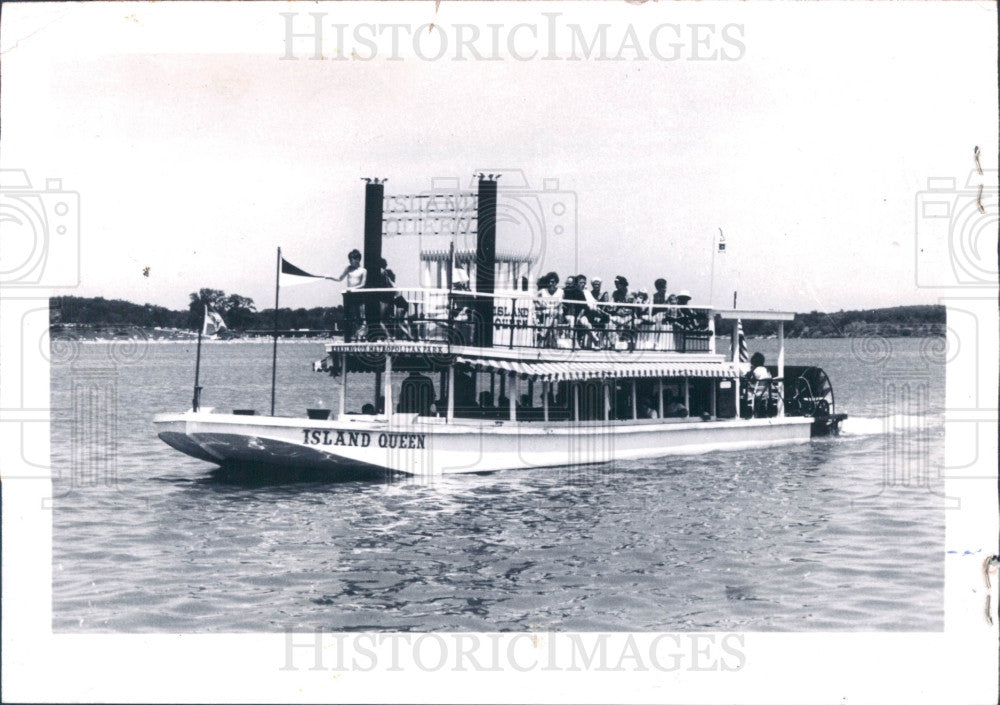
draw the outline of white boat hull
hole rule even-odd
[[[812,419],[799,417],[703,421],[691,419],[646,420],[634,422],[525,422],[461,420],[446,424],[443,419],[396,415],[391,419],[349,415],[332,421],[190,412],[158,415],[154,420],[161,440],[183,453],[221,466],[248,465],[320,471],[333,477],[358,477],[400,474],[419,476],[585,464],[732,449],[761,447],[809,441]]]

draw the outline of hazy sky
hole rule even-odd
[[[79,195],[81,283],[58,292],[185,307],[188,293],[204,285],[252,297],[260,308],[272,305],[276,246],[296,265],[319,274],[340,273],[349,249],[362,246],[363,176],[388,177],[388,194],[429,190],[433,178],[458,178],[469,187],[473,171],[502,172],[501,188],[516,187],[520,171],[532,190],[557,179],[558,191],[534,200],[542,210],[559,201],[570,206],[558,236],[551,218],[531,242],[544,258],[537,268],[612,278],[618,273],[649,289],[658,275],[707,303],[717,229],[724,230],[728,253],[715,259],[714,301],[724,306],[738,288],[741,307],[830,310],[936,302],[943,290],[919,284],[945,283],[955,276],[945,254],[957,241],[965,258],[995,260],[995,214],[964,221],[949,235],[951,219],[928,221],[918,206],[929,177],[953,177],[964,191],[978,144],[985,169],[996,169],[996,9],[992,3],[737,5],[656,3],[500,4],[443,2],[436,13],[432,3],[224,5],[8,5],[3,10],[2,167],[25,170],[39,193],[51,176]],[[284,60],[286,21],[280,12],[296,12],[294,31],[312,30],[311,12],[324,12],[324,60],[311,60],[313,40],[296,40],[293,60]],[[417,283],[416,238],[387,240],[384,252],[404,284]],[[338,304],[338,285],[321,283],[282,291],[282,306]],[[605,59],[564,60],[581,52],[571,24],[588,40],[607,23]],[[368,24],[404,23],[396,61],[385,30],[375,50],[365,43]],[[456,61],[455,24],[474,25],[482,41]],[[416,49],[431,56],[442,33],[449,43],[441,60],[418,58],[409,31],[433,22]],[[499,248],[518,241],[517,225],[501,225]],[[49,266],[65,266],[77,253],[65,242]],[[987,196],[995,201],[995,172],[986,174]],[[514,34],[514,51],[530,60],[512,60],[507,41]],[[969,196],[946,194],[962,211]],[[490,32],[501,38],[493,61]],[[11,245],[1,268],[11,272]],[[918,283],[917,252],[925,249]]]

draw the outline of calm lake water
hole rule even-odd
[[[189,409],[194,367],[194,344],[52,343],[53,580],[53,629],[65,632],[226,632],[294,629],[424,631],[942,630],[943,622],[944,516],[941,473],[944,433],[944,339],[882,339],[788,340],[787,364],[820,364],[833,380],[838,411],[850,414],[842,436],[797,446],[586,466],[454,476],[432,481],[242,484],[213,472],[213,466],[181,455],[158,440],[151,422],[154,413]],[[270,407],[270,343],[210,344],[202,348],[203,405],[221,409]],[[277,414],[303,415],[305,407],[336,405],[336,380],[311,372],[311,362],[323,356],[321,343],[280,343]],[[749,341],[773,360],[777,341]]]

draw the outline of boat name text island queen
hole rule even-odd
[[[463,217],[476,248],[426,250],[421,253],[423,288],[388,287],[381,268],[383,233],[421,219],[387,212],[383,182],[365,179],[364,288],[345,292],[345,340],[325,344],[325,358],[314,366],[337,379],[338,410],[310,410],[307,418],[217,412],[199,407],[197,393],[192,410],[155,416],[159,438],[183,453],[223,467],[250,467],[279,477],[289,470],[308,469],[336,479],[398,474],[418,476],[583,464],[793,443],[836,432],[845,415],[835,413],[832,385],[821,368],[785,366],[783,324],[794,316],[788,312],[713,309],[682,304],[594,300],[560,295],[557,282],[538,292],[527,290],[533,257],[496,251],[497,179],[479,175],[477,191],[456,199],[475,208]],[[763,373],[743,361],[741,320],[777,320],[779,349],[776,364]],[[730,350],[716,352],[716,326],[733,327]],[[356,399],[355,387],[370,391],[370,402],[348,410],[348,387]]]

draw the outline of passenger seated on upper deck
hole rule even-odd
[[[666,300],[667,305],[664,310],[662,319],[664,323],[668,323],[672,324],[678,321],[679,311],[677,307],[677,296],[671,293]]]
[[[537,288],[536,295],[540,295],[542,291],[548,288],[550,283],[554,283],[555,287],[558,288],[559,282],[559,277],[558,273],[554,271],[550,271],[537,280]]]
[[[651,317],[651,308],[649,304],[649,294],[645,289],[641,289],[634,295],[634,304],[641,305],[641,307],[634,310],[638,324],[650,324],[654,321]]]
[[[415,413],[425,416],[430,415],[435,396],[433,383],[430,378],[413,370],[402,382],[400,389],[400,400],[397,408],[400,413]]]
[[[630,296],[628,291],[629,281],[623,276],[619,275],[615,277],[614,283],[615,289],[611,295],[611,300],[616,303],[626,304],[630,302]]]
[[[595,348],[599,345],[598,340],[592,329],[596,326],[601,327],[606,323],[607,317],[601,312],[596,309],[596,305],[588,298],[590,293],[587,289],[587,277],[581,274],[576,277],[576,289],[564,292],[564,301],[569,300],[577,303],[570,304],[571,308],[572,323],[579,332],[579,346]]]
[[[578,314],[581,307],[580,302],[585,300],[578,288],[575,275],[568,275],[561,290],[561,294],[563,314],[567,323],[573,324]]]
[[[703,310],[684,308],[690,305],[691,295],[688,290],[683,290],[677,294],[677,303],[680,308],[677,317],[677,323],[683,330],[703,330],[708,328],[708,314]]]
[[[586,275],[580,274],[577,279],[578,286],[583,294],[586,305],[581,313],[594,328],[604,328],[607,324],[610,316],[598,306],[598,298],[594,295],[595,290],[599,296],[601,280],[599,278],[594,280],[596,286],[594,290],[587,289],[587,279]]]
[[[601,290],[602,284],[602,279],[596,277],[591,280],[591,295],[596,302],[601,303],[605,303],[609,302],[609,293]]]
[[[595,277],[589,290],[587,287],[587,276],[582,274],[577,279],[577,283],[582,291],[584,299],[587,303],[587,308],[584,309],[584,314],[595,328],[604,328],[608,323],[609,316],[606,311],[597,305],[601,302],[601,280]],[[603,301],[607,301],[607,293],[605,292]]]
[[[559,280],[558,275],[553,271],[538,280],[538,289],[536,293],[536,310],[542,326],[548,326],[555,325],[561,306],[563,291],[558,288]]]

